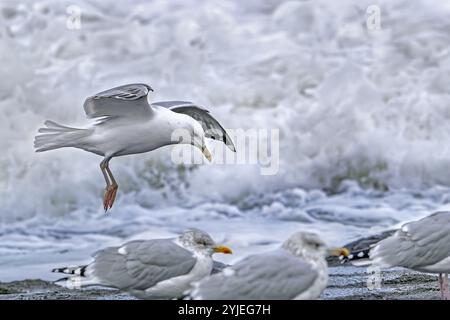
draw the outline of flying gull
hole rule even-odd
[[[307,232],[298,232],[291,236],[280,248],[270,252],[255,255],[251,255],[232,266],[224,269],[221,273],[214,274],[194,284],[188,296],[192,299],[221,300],[235,300],[314,299],[318,298],[327,285],[328,279],[328,267],[325,258],[327,252],[332,255],[348,255],[348,250],[344,248],[328,249],[320,238],[316,234]]]
[[[103,204],[105,211],[111,208],[115,201],[118,185],[109,167],[109,162],[113,157],[148,152],[167,145],[176,144],[190,144],[200,149],[205,157],[211,162],[212,156],[205,144],[205,137],[221,141],[233,151],[235,150],[232,140],[216,119],[205,109],[187,101],[170,101],[156,102],[149,105],[147,97],[152,88],[145,84],[128,84],[104,91],[86,99],[84,108],[87,118],[96,120],[95,124],[83,129],[69,127],[61,125],[49,120],[44,123],[46,127],[38,130],[42,134],[35,137],[34,145],[37,152],[67,147],[74,147],[103,156],[100,167],[106,182]],[[184,129],[189,135],[191,139],[180,139],[175,142],[171,135],[178,129]]]
[[[198,281],[211,274],[213,267],[212,254],[217,253],[231,254],[232,250],[225,246],[216,245],[212,238],[205,232],[195,229],[191,229],[174,239],[137,240],[126,243],[118,247],[110,247],[97,252],[94,256],[94,261],[88,265],[75,267],[68,267],[53,269],[53,272],[71,274],[68,278],[60,279],[56,283],[67,288],[74,289],[91,286],[100,286],[119,289],[139,298],[144,299],[170,299],[182,297],[184,292],[189,289],[192,282]]]
[[[362,265],[373,264],[382,267],[402,267],[421,272],[430,273],[438,273],[441,297],[444,301],[450,299],[448,281],[448,273],[450,273],[450,212],[446,211],[444,212],[438,212],[417,221],[406,223],[392,235],[378,242],[368,249],[352,252],[345,260],[349,260],[356,265]]]

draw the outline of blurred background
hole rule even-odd
[[[449,207],[450,191],[450,124],[449,90],[450,72],[450,3],[442,1],[324,1],[239,0],[67,1],[1,1],[0,13],[0,281],[37,277],[51,280],[50,268],[56,266],[86,262],[93,251],[131,239],[173,236],[188,227],[197,227],[211,233],[216,240],[232,247],[236,254],[221,261],[230,262],[252,252],[264,251],[277,246],[292,232],[302,229],[315,230],[330,244],[340,244]],[[46,119],[81,127],[87,124],[82,106],[86,97],[111,87],[132,82],[149,83],[155,90],[149,100],[191,100],[207,107],[226,128],[280,129],[280,165],[277,175],[261,176],[259,165],[174,165],[170,160],[170,147],[155,152],[113,159],[111,167],[120,185],[118,198],[113,209],[105,215],[102,208],[104,181],[99,169],[100,157],[74,149],[64,149],[38,154],[34,153],[32,140]],[[380,19],[371,20],[378,10]]]

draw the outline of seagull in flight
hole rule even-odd
[[[149,104],[147,98],[149,92],[154,90],[148,85],[144,84],[127,84],[104,91],[87,98],[84,104],[84,108],[87,118],[96,120],[94,124],[85,128],[76,128],[65,126],[49,120],[45,121],[45,127],[38,130],[40,134],[35,137],[34,146],[37,152],[69,147],[78,148],[104,157],[99,166],[106,182],[106,187],[103,199],[103,204],[105,211],[112,208],[118,189],[118,185],[109,167],[110,160],[114,157],[148,152],[167,145],[178,144],[190,144],[200,149],[205,157],[211,162],[212,156],[205,144],[205,137],[221,141],[234,152],[236,152],[233,142],[225,130],[215,118],[205,109],[191,102],[185,101],[166,101]],[[175,130],[183,130],[190,138],[176,140],[171,137]]]

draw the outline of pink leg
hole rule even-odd
[[[105,212],[112,207],[113,204],[116,197],[118,186],[109,168],[109,160],[111,159],[106,158],[101,162],[100,167],[102,172],[104,176],[106,182],[106,186],[104,196],[103,203]]]
[[[441,299],[444,300],[450,300],[449,287],[448,278],[448,274],[439,274],[439,281],[441,293]]]

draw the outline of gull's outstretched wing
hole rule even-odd
[[[119,118],[134,119],[144,119],[150,117],[152,113],[151,108],[148,103],[147,98],[149,91],[153,91],[151,87],[145,84],[129,84],[110,89],[99,93],[91,97],[87,98],[84,104],[84,109],[88,118],[98,118],[115,119]]]
[[[219,300],[255,300],[294,299],[300,294],[310,290],[318,276],[318,272],[303,260],[279,249],[272,252],[249,256],[234,265],[199,282],[191,292],[190,297],[194,299]]]
[[[144,290],[152,287],[159,282],[175,277],[184,275],[190,272],[197,261],[190,252],[175,244],[172,240],[166,239],[159,240],[133,241],[119,247],[112,247],[102,250],[95,254],[95,260],[89,268],[93,268],[93,274],[96,278],[100,279],[100,283],[105,286],[109,286],[125,290]]]
[[[161,107],[169,108],[171,111],[188,115],[198,121],[202,126],[205,132],[206,137],[224,142],[231,150],[235,152],[236,150],[232,140],[229,136],[225,130],[220,124],[209,112],[209,111],[194,104],[194,103],[186,101],[164,101],[160,102],[155,102],[151,105],[163,106]]]

